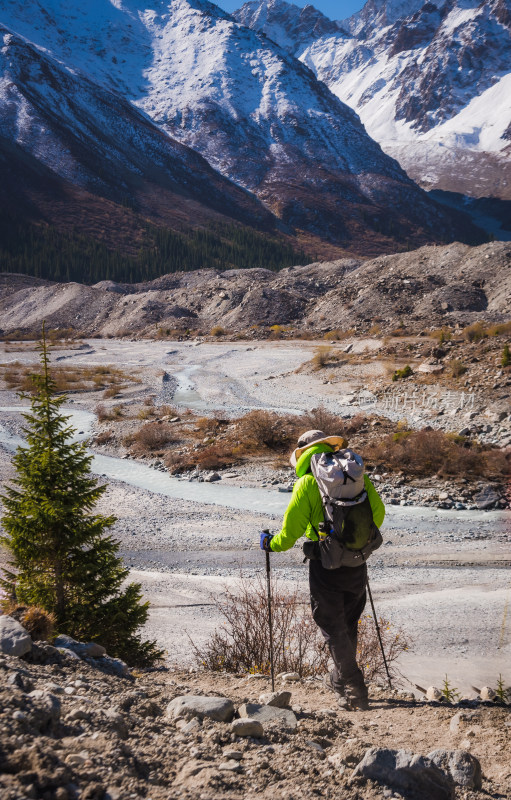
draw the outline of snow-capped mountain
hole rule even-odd
[[[203,218],[218,219],[220,214],[250,224],[267,228],[274,227],[276,221],[257,199],[220,175],[196,152],[164,134],[150,119],[122,97],[90,80],[85,74],[73,72],[44,51],[0,25],[0,159],[3,163],[0,193],[10,211],[15,205],[31,203],[41,211],[51,203],[59,205],[59,215],[68,214],[71,205],[82,207],[84,217],[94,211],[94,197],[136,207],[145,217],[163,222],[175,220],[178,214],[183,224]],[[114,204],[105,212],[116,215]]]
[[[511,197],[511,0],[441,0],[437,3],[414,0],[369,0],[362,10],[349,19],[338,23],[342,30],[317,36],[309,45],[296,38],[294,48],[287,42],[288,49],[308,66],[342,100],[356,110],[370,135],[380,143],[384,151],[394,156],[413,178],[426,187],[447,189],[473,196]],[[282,30],[293,31],[297,7],[280,0],[260,0],[258,10],[249,2],[235,14],[255,27],[263,18],[265,35],[282,40]]]
[[[338,243],[354,242],[362,249],[370,231],[369,250],[395,247],[395,240],[414,242],[465,235],[455,219],[429,199],[367,134],[355,113],[335,97],[313,72],[260,33],[255,32],[205,0],[152,0],[150,8],[139,0],[25,0],[0,0],[0,18],[7,30],[53,64],[51,70],[41,69],[36,81],[28,81],[25,94],[38,83],[42,106],[67,109],[66,86],[55,90],[53,73],[57,62],[69,85],[74,78],[92,88],[84,94],[77,138],[90,135],[83,122],[87,115],[100,127],[111,123],[95,108],[93,86],[119,98],[118,108],[111,101],[110,116],[125,115],[125,98],[145,115],[149,125],[157,124],[161,131],[200,153],[218,172],[256,195],[287,224]],[[33,140],[33,127],[20,102],[10,133],[19,141]],[[1,88],[3,106],[9,106],[8,77]],[[62,150],[55,159],[65,161],[68,155]]]
[[[307,5],[303,8],[287,3],[275,2],[260,3],[260,0],[248,0],[235,14],[237,20],[248,27],[263,32],[284,49],[293,54],[298,50],[302,50],[317,39],[323,36],[335,35],[341,30],[340,24],[331,20],[311,5]]]

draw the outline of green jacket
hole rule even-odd
[[[291,500],[285,513],[281,531],[271,539],[271,549],[276,552],[289,550],[304,533],[309,539],[318,540],[313,528],[318,529],[318,524],[324,520],[323,508],[319,491],[316,480],[310,471],[310,461],[313,454],[333,451],[329,445],[320,444],[309,448],[303,453],[296,465],[296,472],[299,479],[294,485]],[[378,528],[382,525],[385,514],[385,507],[379,495],[367,475],[364,475],[364,483],[373,513],[373,519]]]

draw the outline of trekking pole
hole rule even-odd
[[[389,670],[385,654],[382,640],[372,595],[370,587],[367,572],[366,575],[366,583],[374,620],[384,663],[389,685],[390,689],[393,689]]]
[[[266,557],[266,566],[267,588],[268,610],[269,633],[270,641],[270,662],[271,674],[272,692],[276,691],[275,690],[274,662],[273,639],[272,617],[271,602],[271,592],[270,569],[270,554],[267,550],[265,553]]]

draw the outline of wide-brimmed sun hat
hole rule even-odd
[[[290,458],[290,462],[293,467],[296,467],[297,462],[305,450],[314,445],[322,443],[328,444],[336,450],[341,449],[346,447],[348,443],[344,437],[340,436],[328,436],[325,432],[318,430],[310,430],[300,435],[296,448]]]

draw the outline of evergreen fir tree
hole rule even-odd
[[[56,393],[56,385],[50,374],[48,351],[43,327],[43,337],[39,348],[42,373],[32,376],[34,392],[31,398],[31,413],[25,414],[27,447],[19,447],[13,459],[17,476],[2,498],[6,511],[2,521],[5,534],[0,540],[11,552],[10,569],[6,570],[0,584],[12,599],[23,605],[38,605],[55,615],[57,630],[80,640],[101,642],[110,654],[140,665],[149,665],[162,655],[155,642],[143,641],[137,631],[147,618],[149,604],[141,601],[141,586],[135,583],[121,587],[129,572],[118,556],[119,544],[106,532],[117,518],[93,513],[94,506],[106,489],[89,473],[92,456],[88,455],[84,443],[72,442],[74,431],[61,409],[67,398]]]

